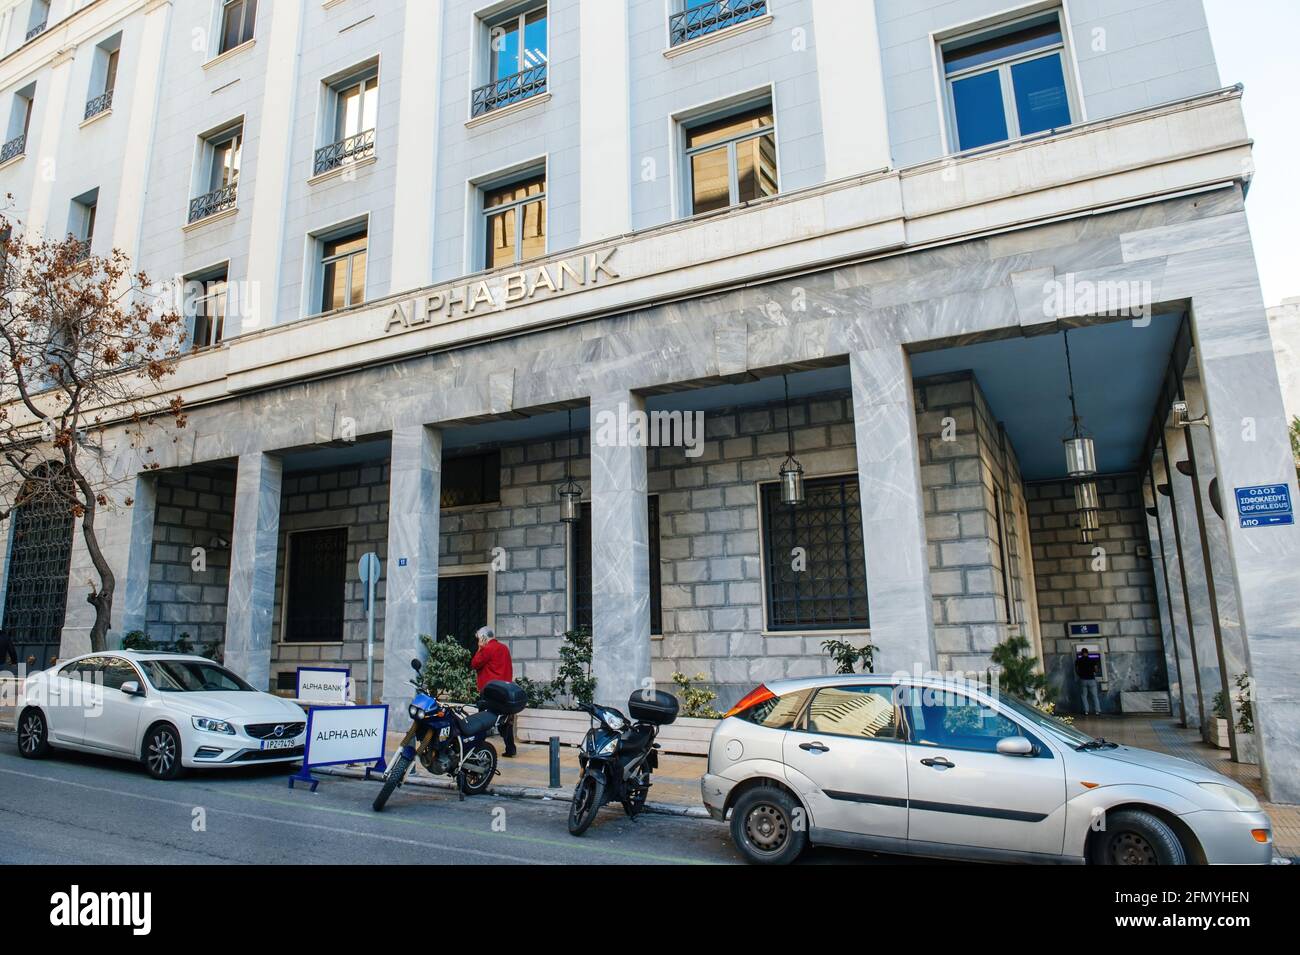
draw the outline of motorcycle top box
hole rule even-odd
[[[629,697],[628,710],[633,719],[643,722],[661,726],[673,723],[678,716],[679,704],[676,697],[666,692],[665,691],[636,691]]]
[[[523,688],[514,683],[502,681],[490,681],[479,693],[484,704],[484,708],[496,714],[504,716],[514,715],[522,711],[527,705],[527,695]]]

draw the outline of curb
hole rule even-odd
[[[487,794],[518,799],[551,800],[565,802],[571,802],[571,790],[509,785],[493,785]],[[644,811],[653,814],[673,816],[681,818],[710,819],[707,810],[701,806],[687,806],[671,803],[647,802]],[[456,791],[455,782],[432,778],[426,775],[409,775],[402,786],[411,785],[450,791]],[[365,779],[365,769],[350,767],[321,767],[310,770],[315,774],[357,779]]]

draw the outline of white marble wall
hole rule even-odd
[[[282,472],[280,457],[258,451],[240,455],[236,481],[234,527],[232,539],[224,663],[258,689],[269,689],[272,630],[274,612]]]

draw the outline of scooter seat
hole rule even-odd
[[[488,733],[494,726],[498,717],[490,712],[480,712],[464,718],[462,729],[463,735],[472,736]]]

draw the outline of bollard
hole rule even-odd
[[[551,736],[549,739],[549,773],[550,777],[549,782],[551,788],[560,788],[561,784],[560,763],[560,740],[558,736]]]

